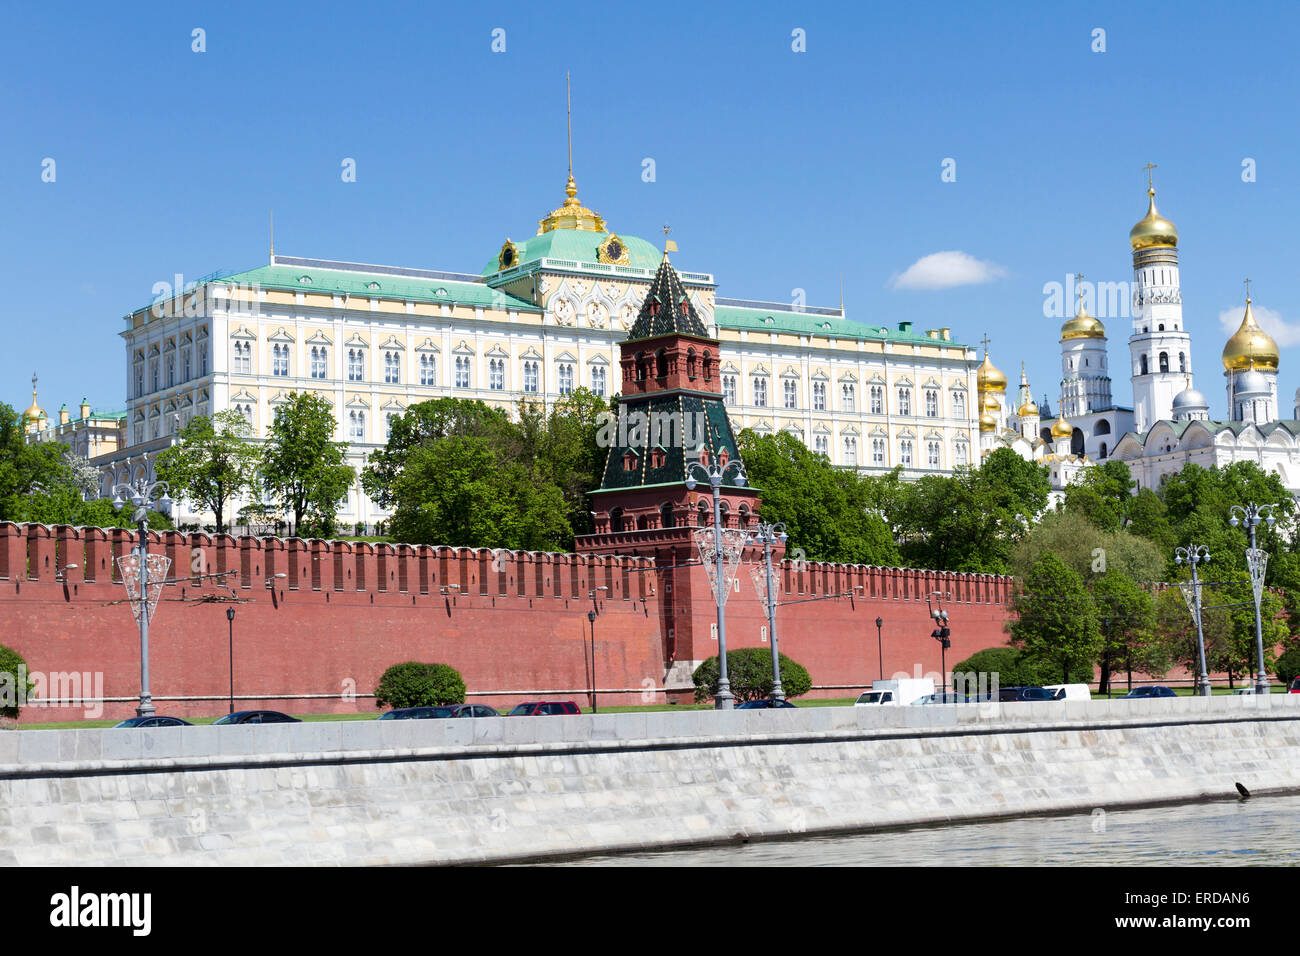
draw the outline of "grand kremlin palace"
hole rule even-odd
[[[192,417],[238,408],[262,439],[279,403],[292,391],[313,391],[329,400],[356,469],[385,441],[389,421],[414,403],[443,396],[477,399],[514,410],[521,399],[551,404],[580,385],[606,397],[620,392],[618,345],[630,328],[663,255],[645,239],[617,233],[580,201],[570,173],[564,203],[541,220],[535,236],[517,242],[507,238],[476,275],[270,255],[269,265],[241,273],[206,277],[180,293],[129,314],[124,332],[128,396],[118,447],[94,457],[106,497],[113,483],[152,475],[152,459]],[[734,425],[767,434],[785,430],[838,465],[880,472],[902,465],[905,478],[950,471],[978,454],[977,362],[974,348],[951,341],[946,328],[914,332],[910,321],[889,328],[848,320],[845,311],[717,297],[713,274],[681,271],[681,279],[710,335],[721,340],[719,370]],[[356,483],[339,515],[340,522],[373,524],[385,516]],[[33,433],[45,432],[44,414],[34,401],[28,415]]]

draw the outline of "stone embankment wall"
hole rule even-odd
[[[831,707],[781,711],[689,712],[562,717],[319,723],[149,730],[14,731],[0,736],[0,866],[114,864],[416,864],[504,860],[1026,815],[1235,796],[1238,781],[1257,796],[1300,789],[1300,695],[1267,697],[888,708]]]

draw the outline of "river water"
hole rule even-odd
[[[1122,866],[1205,866],[1300,865],[1300,794],[1060,816],[1025,818],[987,823],[950,825],[831,837],[823,836],[659,852],[593,856],[551,865],[715,866],[1004,865],[1013,866],[1105,865]]]

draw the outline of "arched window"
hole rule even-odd
[[[1180,373],[1184,373],[1187,371],[1186,364],[1186,358],[1185,353],[1181,352],[1179,354],[1179,369]]]
[[[1108,451],[1106,442],[1101,442],[1099,450],[1099,458],[1103,459],[1107,457]]]
[[[665,378],[668,373],[668,365],[665,350],[659,349],[655,355],[656,378]]]
[[[1148,375],[1148,359],[1145,354],[1140,357],[1140,375]]]
[[[644,381],[646,377],[646,362],[644,353],[638,352],[635,357],[636,377],[636,381]]]
[[[1096,435],[1108,435],[1111,431],[1111,427],[1108,420],[1100,419],[1096,424],[1094,431]]]
[[[615,508],[609,513],[610,527],[610,531],[616,533],[624,531],[623,520],[623,512],[622,508]]]
[[[697,361],[694,349],[689,347],[687,361],[687,373],[689,378],[693,379],[697,377]]]
[[[697,507],[697,525],[701,527],[707,526],[711,523],[710,518],[710,511],[708,505],[704,500],[700,500]]]
[[[1168,354],[1162,351],[1159,355],[1159,371],[1166,374],[1169,370],[1169,365]]]
[[[644,514],[637,517],[636,522],[636,526],[637,530],[647,530],[649,527],[649,516]]]
[[[675,521],[672,502],[662,504],[660,511],[661,528],[670,528],[675,527]]]
[[[719,505],[722,528],[726,528],[730,526],[729,517],[729,508],[727,502],[723,501]]]
[[[712,376],[712,366],[713,364],[711,355],[707,350],[703,356],[703,367],[704,379],[707,381],[711,380]]]

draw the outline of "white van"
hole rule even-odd
[[[908,705],[922,697],[934,694],[934,681],[929,678],[908,678],[904,679],[881,680],[873,681],[871,690],[862,693],[855,703],[855,706],[891,706]]]
[[[1091,700],[1091,694],[1089,686],[1085,684],[1061,684],[1059,685],[1044,685],[1044,689],[1051,691],[1056,695],[1055,700]]]

